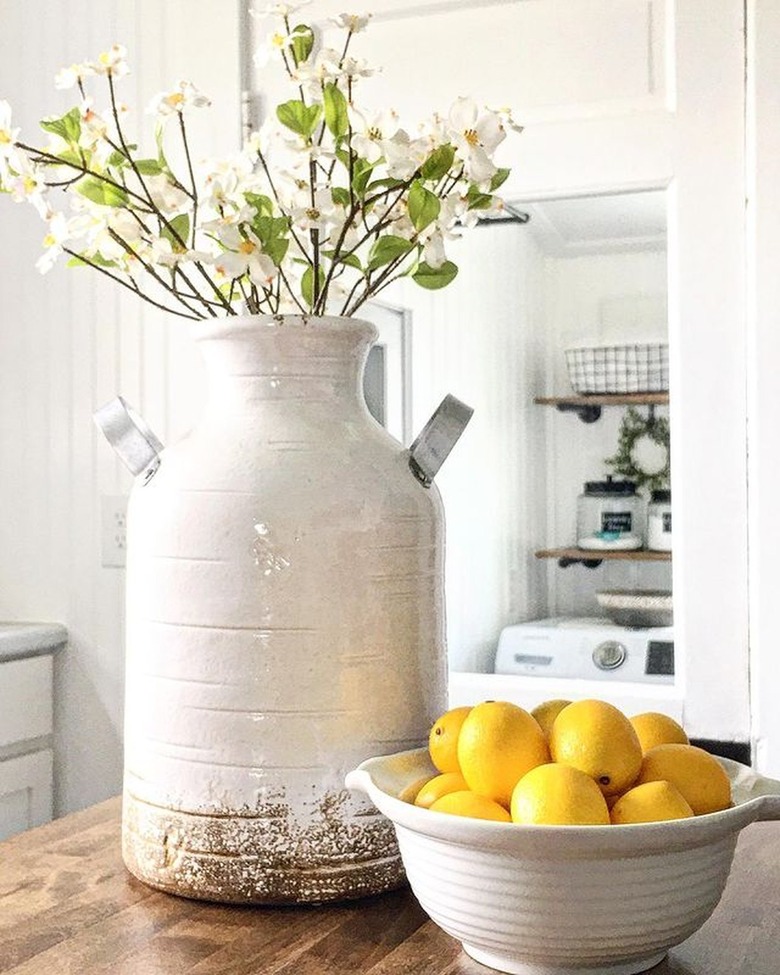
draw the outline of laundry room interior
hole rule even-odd
[[[599,691],[630,707],[662,684],[668,712],[680,718],[681,700],[674,688],[673,653],[659,674],[645,673],[645,647],[636,645],[636,624],[663,626],[655,636],[671,646],[672,591],[671,526],[663,539],[648,537],[648,510],[655,495],[670,493],[668,371],[651,377],[616,375],[601,381],[604,405],[578,404],[566,351],[604,349],[668,355],[666,192],[650,191],[528,202],[512,201],[502,218],[486,222],[452,248],[464,270],[450,289],[433,297],[407,286],[392,295],[411,310],[408,347],[412,365],[409,393],[416,429],[445,393],[453,393],[475,409],[470,426],[438,476],[448,520],[447,573],[448,649],[456,686],[468,687],[470,674],[493,674],[503,633],[494,694],[519,696],[526,706],[548,691],[576,697]],[[590,543],[607,548],[588,552],[581,528],[585,485],[609,485],[608,477],[620,486],[635,485],[629,504],[634,528]],[[508,645],[534,638],[527,626],[544,620],[549,651],[556,643],[551,620],[560,620],[565,633],[559,654],[530,655]],[[617,629],[598,593],[622,593],[640,603],[630,621],[633,627]],[[605,666],[595,664],[591,653],[607,639],[631,641],[631,661]],[[587,655],[571,660],[572,627]],[[559,684],[514,680],[514,676],[558,678]],[[650,387],[621,397],[616,390]],[[624,623],[626,610],[618,606],[617,617]]]

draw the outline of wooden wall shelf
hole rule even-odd
[[[590,423],[594,422],[600,418],[602,406],[659,405],[667,405],[669,401],[669,392],[649,392],[647,393],[619,394],[597,394],[544,397],[535,397],[534,403],[540,405],[552,405],[562,412],[575,412],[583,422]]]
[[[582,564],[589,568],[595,568],[605,560],[640,561],[671,561],[672,553],[646,550],[589,550],[572,547],[540,550],[535,553],[536,558],[557,559],[560,567],[565,568],[574,564]]]

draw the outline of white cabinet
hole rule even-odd
[[[65,643],[66,631],[59,625],[37,624],[0,624],[0,840],[26,829],[48,822],[53,815],[53,653]]]
[[[52,794],[53,756],[51,748],[45,748],[34,752],[0,761],[0,840],[27,829],[50,821],[52,817]]]

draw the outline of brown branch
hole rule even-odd
[[[121,278],[100,265],[92,261],[88,258],[66,247],[62,251],[83,262],[108,277],[113,281],[126,288],[143,300],[158,308],[177,316],[196,321],[202,320],[202,317],[195,314],[190,315],[176,309],[168,307],[154,300],[140,290],[136,284],[129,284]]]

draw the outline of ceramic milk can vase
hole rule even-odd
[[[252,903],[316,902],[374,894],[398,885],[403,875],[392,826],[369,803],[344,789],[344,773],[369,756],[419,746],[447,701],[444,639],[442,511],[437,489],[424,486],[409,470],[409,453],[370,417],[362,397],[362,369],[376,332],[372,325],[355,319],[253,316],[200,323],[197,335],[207,365],[209,389],[203,417],[189,436],[162,452],[158,471],[132,491],[128,514],[127,603],[127,665],[123,855],[133,875],[157,888],[193,898]]]

